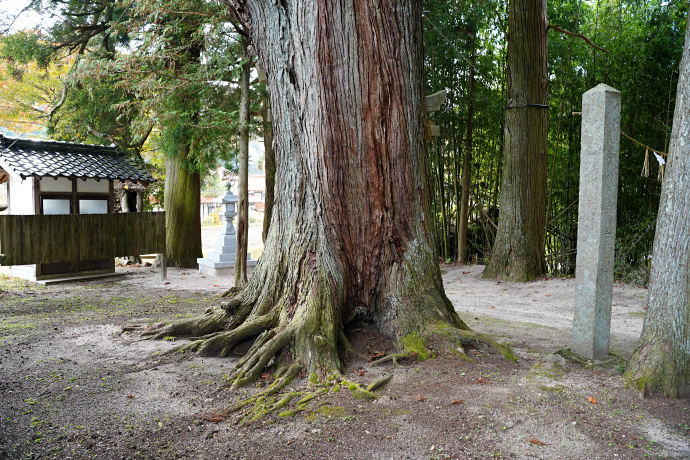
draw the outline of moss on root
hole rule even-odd
[[[241,413],[236,423],[241,425],[250,424],[255,422],[270,414],[275,413],[280,417],[290,417],[309,410],[311,414],[333,415],[338,413],[338,408],[327,406],[321,397],[337,392],[342,388],[346,388],[351,391],[353,397],[363,400],[373,400],[378,398],[373,391],[390,381],[391,376],[380,379],[366,386],[344,379],[340,375],[330,374],[324,383],[310,383],[306,390],[288,392],[283,395],[279,392],[287,386],[290,380],[300,369],[296,366],[282,377],[271,384],[269,388],[253,396],[246,398],[231,406],[197,414],[197,418],[213,422],[219,422],[224,420],[234,413]]]
[[[403,346],[404,350],[410,353],[416,353],[417,361],[423,361],[436,356],[433,352],[427,349],[425,342],[425,338],[419,335],[415,334],[408,334],[403,340]]]

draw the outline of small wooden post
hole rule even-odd
[[[161,279],[163,280],[167,279],[167,270],[165,253],[160,253],[161,259]]]

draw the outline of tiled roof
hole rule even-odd
[[[115,147],[53,141],[15,138],[9,138],[0,134],[0,167],[10,170],[24,179],[28,177],[67,177],[127,180],[147,182],[155,182],[154,178],[134,165]]]

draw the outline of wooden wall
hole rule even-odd
[[[165,252],[165,212],[71,215],[0,215],[0,254],[4,255],[4,261],[0,255],[0,265],[20,265],[46,263],[56,263],[99,259]]]

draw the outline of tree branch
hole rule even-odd
[[[249,38],[249,21],[246,9],[246,0],[221,0],[228,7],[229,11],[234,17],[230,22],[237,33],[242,36]]]
[[[96,136],[110,141],[120,147],[126,150],[133,149],[137,150],[141,148],[146,141],[152,131],[154,125],[151,123],[148,128],[146,132],[142,134],[136,142],[129,144],[118,141],[115,137],[109,134],[101,132],[95,129],[91,124],[87,124],[86,126],[89,132]]]
[[[608,53],[608,50],[596,45],[584,35],[578,33],[574,33],[563,29],[556,25],[549,24],[546,30],[552,29],[567,35],[570,36],[580,38],[586,42],[586,43],[595,48]]]
[[[8,25],[6,27],[4,30],[0,31],[0,35],[4,36],[5,35],[9,33],[12,27],[17,20],[20,16],[31,8],[31,4],[30,4],[26,6],[19,12],[18,12]]]
[[[47,117],[49,121],[52,121],[52,118],[56,111],[65,103],[67,95],[68,89],[68,83],[64,81],[63,82],[63,86],[60,99],[55,106],[53,106],[51,110],[48,112]]]

